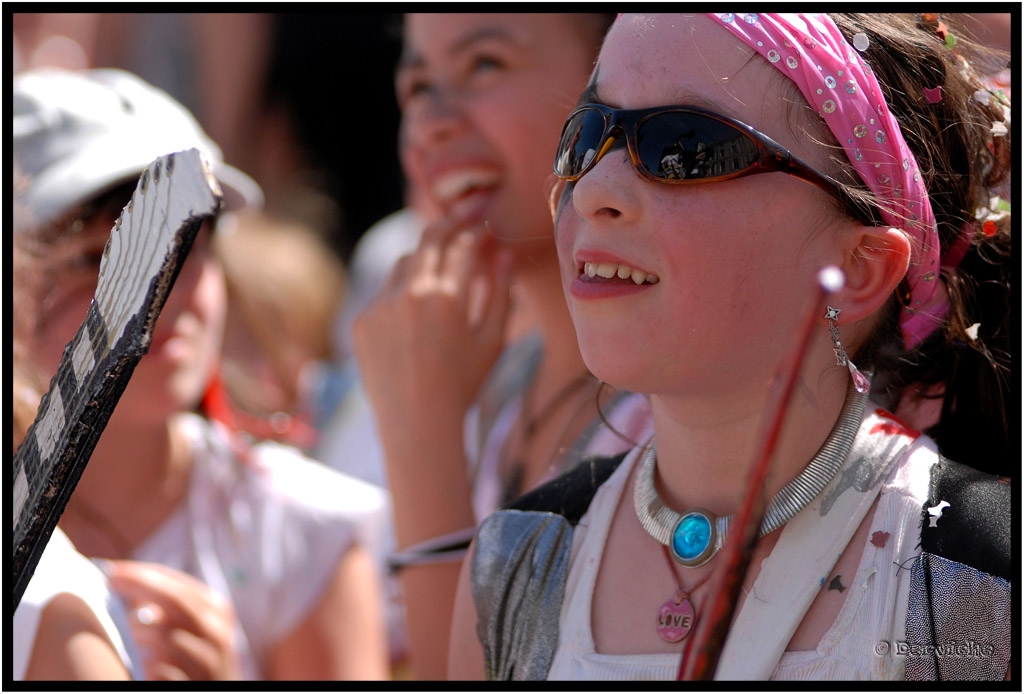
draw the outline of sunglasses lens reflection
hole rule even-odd
[[[650,175],[662,180],[696,180],[726,177],[749,168],[761,160],[757,142],[747,134],[731,125],[700,114],[680,111],[664,111],[647,117],[637,126],[636,148],[641,167]],[[578,177],[591,164],[606,135],[606,119],[602,113],[594,109],[582,109],[571,116],[564,127],[555,163],[555,174],[568,178]]]
[[[564,127],[555,164],[555,171],[557,175],[565,177],[576,177],[590,164],[600,147],[605,127],[605,117],[597,110],[585,109],[573,115]]]
[[[637,153],[642,164],[651,175],[667,180],[696,180],[723,177],[748,168],[757,162],[760,157],[757,145],[749,136],[729,125],[701,115],[679,112],[665,112],[653,116],[642,122],[637,131]]]

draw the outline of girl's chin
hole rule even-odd
[[[616,389],[637,392],[645,392],[639,387],[643,374],[638,374],[637,369],[632,367],[628,359],[615,360],[614,358],[603,359],[593,358],[588,359],[585,355],[584,362],[591,373],[601,381]]]

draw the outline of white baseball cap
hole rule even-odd
[[[53,222],[78,205],[116,185],[140,176],[143,170],[160,156],[197,147],[209,161],[225,195],[225,209],[263,206],[263,194],[258,184],[246,174],[224,163],[220,148],[207,136],[191,113],[165,92],[120,69],[98,69],[77,71],[49,68],[20,73],[13,78],[13,146],[16,177],[15,205],[37,225]]]

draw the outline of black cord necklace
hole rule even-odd
[[[522,433],[520,437],[510,436],[502,448],[506,450],[514,445],[514,455],[503,455],[505,470],[502,483],[504,501],[508,501],[522,493],[526,474],[526,456],[534,438],[544,423],[548,420],[587,385],[596,381],[588,370],[568,382],[546,401],[543,407],[535,414],[530,414],[531,406],[531,395],[536,384],[536,376],[523,396],[523,406],[520,413],[521,429]],[[550,468],[555,468],[562,443],[569,430],[570,420],[567,424],[552,456]]]

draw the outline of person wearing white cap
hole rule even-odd
[[[150,679],[369,679],[387,677],[386,641],[379,583],[369,552],[382,531],[386,498],[379,488],[332,471],[284,445],[246,441],[202,413],[203,398],[216,379],[226,305],[223,271],[209,250],[209,223],[200,231],[157,323],[150,349],[136,368],[60,520],[60,527],[81,554],[101,559],[109,581],[133,615],[131,631],[141,651],[145,676]],[[114,70],[75,72],[47,70],[22,73],[13,79],[14,241],[26,260],[15,267],[14,337],[43,369],[53,374],[65,344],[76,332],[95,290],[100,256],[113,225],[143,169],[160,155],[195,147],[204,153],[225,193],[225,208],[262,204],[259,185],[223,162],[219,149],[189,113],[170,96],[126,72]]]
[[[18,206],[31,212],[37,225],[55,221],[74,206],[92,198],[119,183],[136,181],[144,169],[158,156],[197,147],[209,161],[231,207],[263,206],[263,194],[258,184],[247,175],[223,162],[221,150],[204,132],[192,114],[168,94],[128,72],[116,69],[98,69],[80,72],[50,68],[16,75],[12,99],[14,151],[18,172],[29,180],[26,186],[16,192]]]

